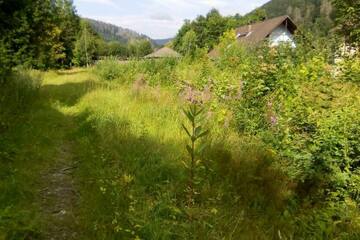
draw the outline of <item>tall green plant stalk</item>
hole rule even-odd
[[[186,111],[184,108],[184,113],[188,121],[191,128],[187,128],[184,123],[181,125],[189,138],[191,144],[187,144],[186,147],[188,153],[190,157],[190,165],[185,161],[183,162],[185,167],[189,170],[189,174],[188,197],[188,202],[189,206],[193,204],[194,200],[195,188],[194,184],[196,168],[200,163],[200,161],[196,160],[197,154],[204,149],[204,145],[198,145],[198,141],[209,134],[209,130],[203,130],[203,126],[201,124],[203,121],[203,114],[204,108],[200,106],[193,102]]]

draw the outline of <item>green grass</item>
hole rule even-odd
[[[41,214],[41,201],[39,191],[41,191],[46,184],[42,178],[46,171],[53,165],[57,155],[57,149],[66,139],[71,138],[69,135],[73,130],[70,123],[73,121],[73,116],[62,113],[57,108],[58,105],[73,105],[85,90],[88,85],[88,74],[81,80],[81,73],[76,72],[57,73],[46,73],[42,87],[34,99],[27,98],[25,101],[33,101],[25,107],[20,106],[19,109],[23,109],[21,113],[9,116],[3,115],[4,119],[8,127],[4,129],[1,135],[1,146],[0,150],[1,156],[0,188],[2,193],[0,199],[0,235],[0,239],[36,239],[40,238],[43,230],[47,228],[47,224]],[[74,73],[77,77],[69,77]],[[54,81],[47,81],[52,78]],[[63,80],[63,82],[59,81],[59,78]],[[27,96],[22,94],[23,97]]]
[[[202,157],[206,164],[198,173],[200,184],[197,189],[201,194],[196,198],[197,204],[189,209],[186,204],[187,173],[182,163],[188,157],[185,148],[186,137],[180,126],[185,120],[181,110],[186,105],[175,89],[155,87],[140,84],[126,85],[115,83],[105,83],[92,76],[91,70],[78,69],[70,71],[45,73],[38,99],[33,103],[31,109],[13,124],[14,128],[6,132],[2,139],[10,144],[6,149],[14,148],[11,164],[2,162],[3,166],[1,185],[4,193],[1,200],[2,219],[10,215],[9,219],[1,222],[2,232],[10,239],[26,238],[30,235],[41,236],[50,226],[43,220],[48,218],[41,214],[41,201],[38,193],[46,184],[43,179],[44,173],[53,166],[59,156],[58,147],[67,142],[73,142],[72,156],[76,164],[75,178],[79,192],[79,208],[76,214],[79,222],[79,231],[82,239],[217,239],[223,237],[236,239],[239,234],[236,226],[245,215],[244,211],[230,206],[238,203],[239,199],[231,199],[237,190],[232,187],[232,181],[241,181],[235,172],[230,174],[225,164],[233,165],[231,158],[234,153],[227,147],[232,144],[245,145],[230,129],[220,132],[216,121],[210,118],[207,125],[213,130],[208,152]],[[248,226],[240,233],[249,232],[253,227]],[[188,215],[197,216],[190,220]],[[226,174],[233,176],[232,180]]]
[[[211,133],[205,140],[207,147],[198,159],[203,163],[196,171],[196,188],[195,204],[189,207],[187,198],[188,172],[182,163],[189,158],[185,148],[187,139],[180,125],[186,120],[181,110],[187,105],[176,87],[163,87],[144,83],[142,79],[136,79],[136,74],[125,75],[111,81],[105,81],[94,73],[95,69],[75,69],[68,71],[52,71],[44,73],[43,83],[32,104],[11,123],[11,127],[3,131],[0,138],[2,145],[0,167],[0,239],[43,239],[54,222],[48,222],[40,192],[47,186],[44,174],[56,166],[59,156],[59,148],[65,144],[72,146],[69,157],[74,164],[73,178],[76,189],[77,208],[74,212],[76,223],[65,223],[77,228],[78,239],[278,239],[280,234],[285,240],[298,234],[306,235],[315,225],[305,225],[311,220],[303,221],[311,209],[297,209],[293,191],[297,186],[283,174],[275,163],[279,162],[275,153],[254,136],[241,136],[224,121],[227,111],[218,105],[219,112],[208,106],[204,123]],[[144,79],[148,82],[155,81],[158,76],[145,71]],[[317,216],[316,222],[320,222],[328,216],[323,211],[307,217]],[[121,79],[131,75],[135,78],[125,82]],[[144,74],[141,70],[142,63],[136,63],[140,74]],[[353,218],[357,217],[355,210]]]
[[[113,83],[100,85],[83,95],[75,105],[57,104],[58,111],[75,117],[78,128],[74,134],[79,163],[76,173],[81,187],[81,221],[86,233],[86,238],[105,239],[215,239],[223,238],[236,239],[240,236],[251,236],[264,238],[268,233],[264,231],[255,230],[277,215],[272,216],[268,219],[262,220],[265,209],[279,215],[281,207],[282,188],[276,189],[271,182],[265,183],[267,178],[278,178],[279,174],[271,170],[271,159],[266,151],[252,149],[257,147],[257,142],[241,139],[230,129],[225,129],[215,120],[217,116],[207,119],[207,125],[212,131],[208,144],[208,150],[202,157],[205,167],[198,171],[198,182],[197,190],[200,194],[196,199],[196,205],[191,208],[187,207],[187,172],[182,163],[188,158],[185,147],[186,136],[181,129],[181,123],[186,121],[181,109],[187,105],[174,90],[164,88]],[[265,188],[252,191],[248,189],[248,185],[258,186],[252,179],[256,173],[264,178]],[[245,190],[258,201],[254,209],[246,204],[252,200],[240,194]],[[243,162],[250,165],[246,174],[241,169]],[[273,200],[277,200],[276,204],[268,204]],[[238,227],[245,222],[246,226]],[[247,155],[251,153],[252,159]]]

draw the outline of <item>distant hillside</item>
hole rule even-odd
[[[259,9],[265,9],[269,18],[278,16],[283,15],[289,15],[297,24],[306,28],[312,29],[321,33],[325,33],[333,27],[334,23],[333,8],[331,4],[331,0],[272,0],[264,5]]]
[[[96,20],[85,18],[86,21],[89,22],[95,32],[97,32],[104,40],[109,41],[118,41],[123,43],[127,43],[133,41],[131,40],[148,39],[152,41],[149,37],[143,34],[138,33],[132,30],[124,28],[111,24],[103,22]]]
[[[173,38],[170,38],[166,39],[153,39],[153,41],[156,45],[161,46],[163,46],[167,44],[168,43],[173,40]]]

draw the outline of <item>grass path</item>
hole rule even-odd
[[[42,213],[48,224],[44,234],[47,239],[61,240],[64,239],[77,239],[78,233],[78,223],[76,213],[76,208],[78,200],[73,173],[74,165],[71,142],[64,142],[58,147],[56,159],[53,163],[53,165],[42,174],[42,181],[45,187],[40,191],[40,196],[42,203]]]
[[[40,234],[44,239],[63,240],[81,239],[79,216],[78,212],[79,194],[77,190],[77,183],[74,172],[76,168],[76,134],[74,134],[78,128],[75,117],[65,111],[67,109],[73,107],[81,97],[89,91],[89,76],[86,72],[70,71],[71,72],[46,73],[44,83],[40,91],[40,97],[38,102],[35,106],[29,122],[34,128],[31,129],[32,141],[37,144],[42,160],[33,162],[39,166],[35,166],[31,171],[40,171],[37,180],[34,192],[36,196],[34,198],[35,203],[38,207],[39,211],[41,225],[40,230]],[[30,142],[28,148],[33,148]],[[37,156],[28,156],[35,159]]]

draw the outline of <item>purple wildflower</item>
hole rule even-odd
[[[277,117],[273,115],[272,117],[271,115],[270,121],[272,126],[276,126],[278,122],[278,121]]]

